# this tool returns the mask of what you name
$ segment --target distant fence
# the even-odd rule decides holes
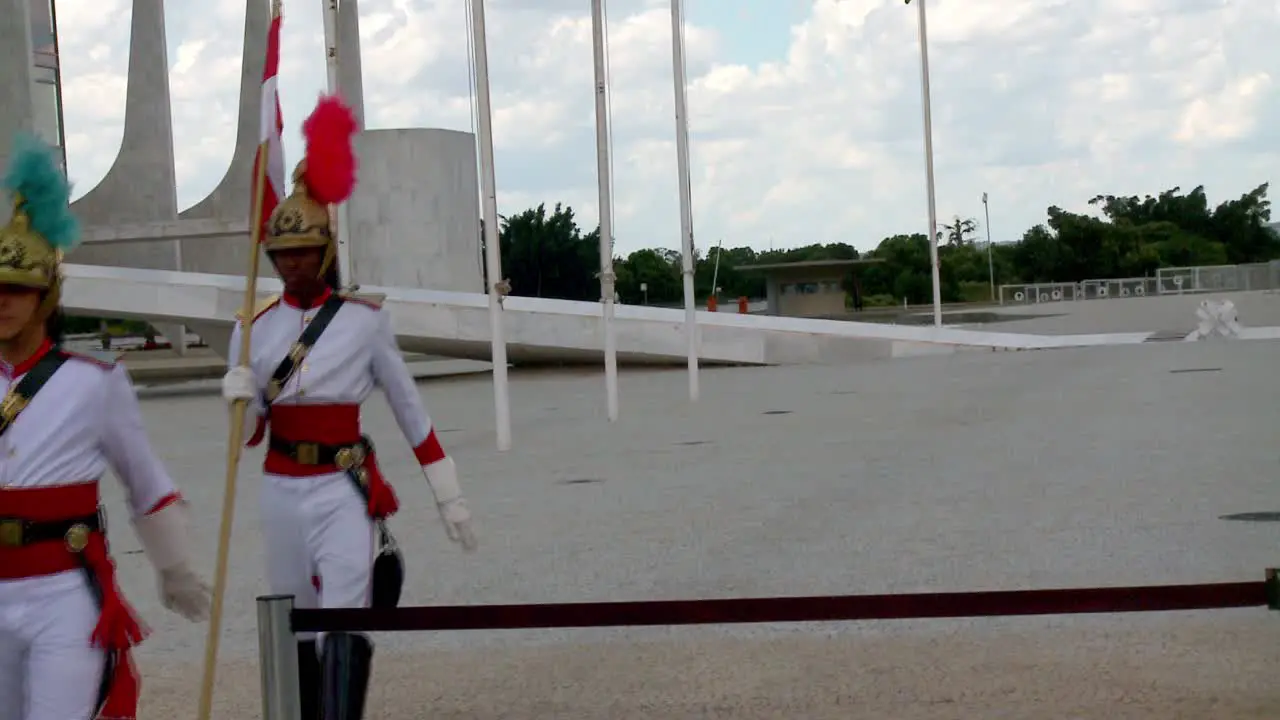
[[[1234,265],[1159,268],[1155,277],[1107,279],[1091,279],[1076,283],[1038,283],[1008,284],[1000,286],[1000,304],[1020,305],[1069,301],[1161,295],[1240,291],[1280,290],[1280,260],[1271,262]]]

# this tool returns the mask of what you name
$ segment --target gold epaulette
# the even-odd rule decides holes
[[[277,294],[258,301],[254,308],[253,320],[255,321],[263,315],[267,311],[279,303],[281,296]],[[237,321],[243,323],[244,319],[243,314],[243,310],[238,310],[235,315]]]
[[[366,293],[354,291],[344,291],[339,294],[346,300],[366,305],[375,309],[380,309],[386,298],[385,294],[371,293]]]

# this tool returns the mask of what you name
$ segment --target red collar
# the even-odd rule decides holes
[[[316,298],[308,305],[304,305],[297,297],[285,292],[282,297],[283,302],[296,309],[305,310],[315,309],[321,305],[333,294],[331,288],[326,288],[323,293]]]
[[[25,360],[13,366],[8,365],[5,361],[0,361],[0,372],[11,378],[15,378],[23,375],[30,371],[42,358],[50,352],[53,346],[51,339],[45,338],[41,344],[33,354]]]

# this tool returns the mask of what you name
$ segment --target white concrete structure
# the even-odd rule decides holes
[[[86,242],[67,256],[75,264],[240,275],[245,271],[250,250],[247,233],[253,160],[259,135],[260,88],[269,18],[269,0],[246,0],[238,126],[225,176],[210,194],[192,207],[178,211],[163,0],[133,0],[129,67],[122,142],[116,160],[104,178],[72,206],[86,227]],[[364,130],[356,137],[360,182],[348,205],[352,226],[352,267],[343,270],[354,283],[473,292],[483,291],[479,246],[479,214],[474,136],[466,133],[431,129]],[[0,59],[0,89],[6,98],[0,128],[6,136],[34,125],[29,0],[1,0],[0,33],[7,55]],[[357,0],[343,0],[336,30],[345,51],[338,72],[340,89],[362,123],[364,117]],[[141,315],[157,321],[157,329],[169,338],[183,338],[182,326]],[[109,306],[81,308],[89,314],[111,314]],[[202,336],[208,329],[196,315],[191,329]],[[285,118],[293,125],[303,118]]]
[[[206,198],[182,212],[177,211],[168,83],[165,51],[163,0],[134,0],[124,136],[118,160],[103,180],[72,207],[88,225],[86,243],[67,258],[74,263],[226,274],[242,274],[248,259],[247,225],[253,160],[257,144],[261,75],[269,17],[267,0],[247,0],[237,134],[226,174]],[[360,181],[348,205],[352,226],[352,267],[343,270],[354,283],[466,291],[482,290],[479,256],[479,218],[474,137],[466,133],[431,128],[361,131],[355,138]],[[343,53],[339,74],[340,89],[362,123],[364,112],[359,56],[357,0],[344,0],[338,17],[338,37],[356,51]]]
[[[1155,332],[1049,335],[701,312],[697,313],[699,355],[705,362],[743,364],[838,363],[950,352],[962,349],[1021,350],[1142,343],[1151,339]],[[198,330],[218,352],[225,352],[232,320],[242,301],[243,277],[68,264],[65,302],[69,311],[187,323]],[[364,285],[364,291],[386,294],[396,333],[406,351],[487,360],[490,353],[486,295],[480,294]],[[504,300],[512,362],[599,362],[603,351],[598,304],[512,296]],[[682,310],[624,305],[616,306],[619,361],[629,363],[683,364],[687,359]],[[258,285],[263,297],[279,291],[279,282],[265,277]]]
[[[360,183],[348,206],[352,235],[350,276],[359,284],[480,293],[484,291],[480,245],[480,215],[475,137],[469,133],[436,129],[363,130],[356,139]]]

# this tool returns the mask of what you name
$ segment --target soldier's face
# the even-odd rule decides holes
[[[0,342],[12,341],[29,326],[39,306],[41,299],[41,290],[15,285],[0,285]]]
[[[304,288],[312,286],[320,281],[320,273],[324,257],[324,248],[292,248],[275,251],[271,253],[271,258],[282,281],[286,288]]]

